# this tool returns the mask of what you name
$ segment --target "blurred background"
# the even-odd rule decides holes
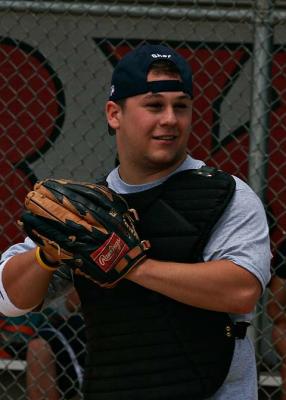
[[[112,70],[120,58],[131,49],[144,41],[168,44],[185,57],[192,67],[194,78],[193,124],[189,146],[191,155],[246,180],[263,202],[269,219],[273,256],[273,277],[280,272],[273,290],[268,289],[257,308],[254,325],[250,332],[256,346],[260,399],[282,399],[283,366],[284,352],[277,352],[274,341],[283,343],[283,330],[280,336],[272,336],[273,320],[284,317],[284,274],[286,279],[286,81],[286,0],[249,0],[129,1],[6,1],[0,1],[0,253],[12,244],[22,240],[23,236],[16,222],[23,209],[23,199],[36,180],[46,177],[70,178],[94,181],[107,173],[114,165],[116,155],[114,138],[108,135],[104,112]],[[66,298],[62,298],[53,306],[50,313],[41,313],[40,318],[21,321],[0,319],[0,399],[26,399],[27,346],[36,331],[49,320],[54,309],[67,323]],[[276,311],[268,315],[269,302],[275,303]],[[74,394],[80,399],[80,391]],[[70,385],[76,385],[72,378]]]

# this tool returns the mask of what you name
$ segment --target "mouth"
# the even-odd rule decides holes
[[[152,138],[155,140],[160,141],[173,141],[178,138],[176,137],[178,136],[172,135],[164,135],[160,136],[156,136]]]

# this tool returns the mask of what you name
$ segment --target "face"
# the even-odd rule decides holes
[[[192,103],[190,97],[186,94],[182,92],[163,92],[159,93],[148,93],[128,98],[123,108],[113,102],[108,102],[106,107],[108,121],[111,127],[116,130],[117,149],[120,161],[120,173],[122,178],[130,183],[142,183],[159,178],[166,175],[173,170],[185,159],[191,124],[191,115]],[[174,79],[178,79],[178,76],[172,77],[163,74],[159,75],[155,74],[151,71],[148,76],[148,81],[157,80]]]

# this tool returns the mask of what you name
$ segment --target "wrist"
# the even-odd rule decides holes
[[[145,258],[136,265],[136,266],[130,270],[126,276],[126,280],[127,279],[135,283],[139,283],[143,276],[144,278],[144,274],[145,266],[146,268],[150,261],[150,259],[146,258]]]
[[[59,260],[54,258],[40,247],[40,248],[39,252],[42,259],[46,264],[52,267],[54,266],[55,267],[59,264]]]
[[[54,260],[43,251],[41,247],[37,246],[35,253],[35,258],[37,265],[39,265],[41,268],[50,272],[54,272],[58,267],[59,266],[59,262],[55,260]]]

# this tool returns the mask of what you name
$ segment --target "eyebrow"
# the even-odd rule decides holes
[[[146,99],[156,97],[163,97],[161,93],[147,93],[145,97],[144,98]],[[184,100],[188,99],[191,100],[190,96],[186,94],[183,94],[176,97],[176,100]],[[168,93],[170,93],[169,91]]]

